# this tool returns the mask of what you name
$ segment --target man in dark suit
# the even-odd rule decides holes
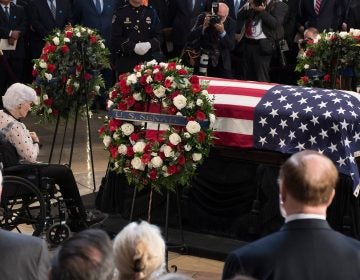
[[[25,56],[25,47],[24,36],[27,30],[27,19],[23,7],[15,5],[8,0],[0,0],[0,39],[6,40],[11,45],[16,45],[15,50],[3,50],[2,64],[0,68],[0,95],[3,95],[8,87],[13,83],[17,81],[22,81],[23,67]]]
[[[73,24],[73,17],[71,5],[69,0],[35,0],[30,2],[28,7],[30,19],[30,46],[33,59],[40,57],[41,52],[44,45],[44,40],[49,33],[56,28],[62,30],[68,24]]]
[[[10,280],[26,279],[29,280],[44,280],[48,279],[48,272],[50,265],[50,256],[48,251],[46,242],[39,238],[27,235],[7,231],[0,229],[0,254],[1,258],[0,267],[0,278]],[[3,176],[0,171],[0,196],[1,198]]]
[[[331,203],[335,194],[335,188],[338,177],[336,167],[330,159],[323,155],[314,151],[306,150],[291,156],[280,169],[279,179],[280,207],[281,212],[285,218],[285,225],[277,232],[240,248],[230,253],[225,263],[223,274],[223,279],[230,279],[237,274],[247,275],[259,279],[266,279],[317,280],[321,279],[334,280],[342,279],[351,280],[360,279],[360,242],[331,229],[326,220],[326,214],[327,208]]]
[[[192,41],[199,37],[200,41],[200,45],[203,51],[207,53],[209,57],[207,68],[207,73],[200,69],[200,74],[216,77],[227,78],[232,78],[231,67],[231,58],[230,53],[233,49],[235,45],[235,33],[236,23],[232,18],[228,17],[229,9],[225,3],[219,3],[217,15],[211,15],[208,13],[204,13],[199,16],[196,25],[190,34],[188,40]],[[200,64],[199,67],[203,67]]]
[[[179,57],[187,41],[188,34],[196,22],[197,16],[204,12],[210,12],[211,8],[211,0],[169,0],[169,13],[168,20],[169,18],[168,26],[171,30],[171,36],[173,44],[173,57]]]

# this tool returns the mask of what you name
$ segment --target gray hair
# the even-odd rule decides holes
[[[36,93],[34,89],[24,84],[20,83],[13,83],[7,90],[5,94],[2,98],[4,108],[8,110],[12,110],[20,105],[25,102],[34,102],[34,104],[37,100],[37,96]]]

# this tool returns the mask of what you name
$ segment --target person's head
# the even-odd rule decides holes
[[[335,193],[335,189],[338,178],[338,173],[336,168],[332,161],[325,156],[315,151],[306,150],[292,155],[281,167],[279,175],[280,197],[280,202],[284,208],[287,214],[302,213],[326,214],[326,210],[332,201]]]
[[[192,280],[192,278],[180,273],[168,273],[164,275],[157,279],[160,280]]]
[[[7,5],[12,1],[10,0],[0,0],[0,4]]]
[[[20,83],[13,83],[7,90],[2,98],[4,108],[8,110],[15,118],[25,118],[31,107],[31,104],[37,102],[37,97],[36,93],[34,89],[24,84]]]
[[[227,17],[229,13],[229,7],[224,3],[220,2],[219,5],[218,13],[217,13],[220,18],[220,22],[223,23],[224,23],[227,18]]]
[[[138,7],[142,5],[143,1],[144,0],[130,0],[128,1],[130,5],[134,7]]]
[[[304,40],[315,40],[319,34],[319,32],[316,28],[312,27],[309,28],[304,31]]]
[[[159,228],[144,221],[140,222],[132,222],[122,229],[117,235],[114,240],[114,252],[115,264],[119,272],[119,279],[123,280],[124,279],[158,279],[159,275],[164,274],[165,252],[165,243],[161,235]]]
[[[87,229],[76,234],[66,241],[59,247],[52,260],[50,274],[50,280],[110,280],[113,278],[114,268],[114,263],[112,245],[111,241],[107,233],[99,229]]]

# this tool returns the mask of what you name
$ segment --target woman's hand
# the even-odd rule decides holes
[[[36,133],[37,132],[30,132],[30,136],[31,136],[33,142],[35,143],[39,143],[39,139]]]

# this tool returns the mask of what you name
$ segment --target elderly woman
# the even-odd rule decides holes
[[[0,140],[9,142],[15,149],[19,157],[19,163],[24,164],[23,169],[26,170],[36,167],[41,177],[46,177],[53,178],[55,182],[59,187],[69,212],[69,225],[72,231],[77,231],[82,230],[90,225],[104,220],[105,215],[101,213],[94,214],[86,211],[81,199],[77,185],[71,169],[64,165],[56,164],[42,164],[35,162],[39,153],[39,139],[35,132],[30,132],[20,120],[26,117],[30,109],[32,103],[36,102],[37,99],[36,92],[30,87],[20,83],[15,83],[8,88],[5,94],[2,98],[4,109],[0,111]],[[20,170],[17,168],[17,172]]]
[[[159,228],[144,221],[140,222],[133,222],[129,224],[118,233],[114,240],[114,250],[115,264],[118,270],[119,274],[118,280],[146,280],[159,279],[160,276],[165,273],[165,243],[161,235]]]

